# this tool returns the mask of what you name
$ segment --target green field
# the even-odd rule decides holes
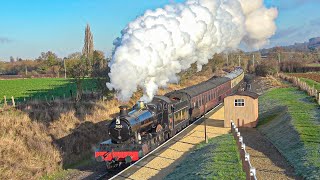
[[[317,89],[319,92],[320,90],[320,83],[310,79],[305,78],[301,78],[299,79],[305,82],[311,87],[313,87],[314,85],[315,89]]]
[[[246,175],[242,170],[242,165],[237,147],[236,146],[236,142],[231,134],[228,134],[210,139],[208,144],[202,143],[196,147],[197,148],[183,160],[176,168],[172,173],[168,175],[165,179],[169,180],[180,179],[215,179],[219,180],[224,179],[246,179]]]
[[[45,99],[45,98],[49,99],[53,97],[58,98],[69,97],[71,96],[70,89],[74,95],[76,91],[76,85],[73,81],[73,79],[51,78],[37,78],[35,79],[26,79],[4,80],[0,80],[0,105],[3,101],[3,97],[11,98],[12,96],[19,101],[23,101],[25,98],[30,100],[31,96],[34,99]],[[92,79],[85,79],[83,85],[84,90],[88,89],[89,90],[96,90],[97,86],[96,80]]]
[[[258,130],[270,140],[284,156],[294,168],[297,175],[301,176],[305,179],[320,179],[320,113],[319,106],[314,102],[313,98],[308,96],[305,92],[300,91],[296,88],[291,87],[289,88],[280,88],[271,90],[259,97],[259,119]]]

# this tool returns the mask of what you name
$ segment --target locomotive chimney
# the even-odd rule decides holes
[[[120,111],[119,115],[122,116],[127,116],[128,114],[128,106],[124,105],[120,106],[119,107]]]

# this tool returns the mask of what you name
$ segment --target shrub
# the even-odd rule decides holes
[[[276,61],[263,61],[261,64],[257,65],[255,69],[256,75],[263,76],[272,75],[276,74],[279,70],[279,68]]]

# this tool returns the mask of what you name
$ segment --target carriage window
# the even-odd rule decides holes
[[[234,103],[236,107],[241,107],[245,106],[245,104],[244,99],[235,99]]]
[[[164,110],[167,110],[167,104],[165,102],[164,106]]]
[[[178,120],[179,113],[177,111],[175,114],[175,120]]]

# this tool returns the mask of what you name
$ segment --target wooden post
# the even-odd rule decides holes
[[[318,92],[318,103],[320,106],[320,92]]]
[[[250,180],[250,161],[249,163],[250,159],[250,156],[247,152],[245,155],[245,160],[244,167],[246,175],[246,179],[249,180]]]
[[[242,169],[245,173],[245,156],[246,152],[245,149],[245,145],[244,142],[241,146],[240,154],[240,158],[242,162]]]
[[[11,97],[12,101],[12,106],[15,107],[16,106],[15,103],[14,97],[13,96]]]
[[[7,105],[7,100],[5,95],[4,97],[4,107],[8,106]]]

